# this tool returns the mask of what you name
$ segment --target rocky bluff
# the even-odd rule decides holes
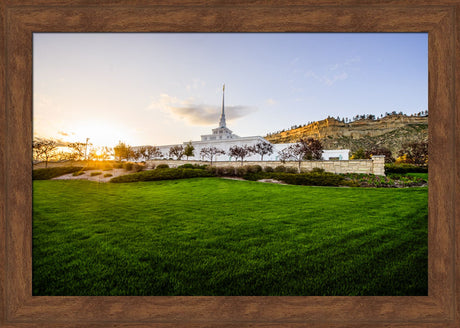
[[[428,141],[428,116],[389,115],[382,118],[373,120],[369,119],[363,119],[347,123],[342,122],[330,117],[298,128],[267,135],[265,139],[273,143],[287,143],[296,142],[299,138],[312,137],[321,140],[322,144],[325,149],[349,149],[353,152],[361,148],[366,150],[375,147],[384,147],[390,149],[395,157],[405,143],[417,141]]]

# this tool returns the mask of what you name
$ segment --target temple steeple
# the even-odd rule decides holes
[[[201,141],[219,140],[223,140],[239,138],[237,135],[233,134],[231,130],[227,128],[226,123],[225,113],[224,100],[225,85],[224,83],[223,88],[222,107],[221,111],[221,115],[219,125],[216,129],[212,129],[212,134],[204,135],[201,136]]]
[[[226,128],[225,110],[224,107],[224,99],[225,83],[223,86],[223,91],[222,106],[222,110],[220,120],[219,127],[222,128]]]

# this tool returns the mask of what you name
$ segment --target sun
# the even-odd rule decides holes
[[[112,147],[116,145],[120,140],[125,141],[130,139],[130,133],[124,127],[120,125],[107,122],[95,121],[91,121],[89,122],[81,122],[73,127],[72,140],[80,142],[86,142],[87,137],[89,139],[88,142],[96,146],[107,146]]]

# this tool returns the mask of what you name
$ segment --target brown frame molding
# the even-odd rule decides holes
[[[460,259],[460,195],[459,191],[460,181],[460,59],[459,0],[385,0],[372,2],[355,0],[294,0],[270,2],[259,0],[252,1],[234,0],[223,1],[185,0],[160,1],[136,0],[2,0],[0,4],[0,173],[0,244],[0,327],[284,327],[460,327],[459,285]],[[32,32],[168,32],[429,32],[429,107],[430,113],[429,136],[430,158],[441,159],[430,164],[429,181],[429,296],[423,297],[32,297],[31,279],[32,255],[32,184],[31,180],[32,104]]]

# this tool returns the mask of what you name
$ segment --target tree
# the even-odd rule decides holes
[[[188,143],[187,143],[184,149],[184,153],[183,154],[187,157],[187,161],[189,157],[193,157],[194,155],[194,150],[195,150],[194,146],[193,146],[191,141]]]
[[[243,164],[244,158],[250,155],[254,152],[253,148],[246,145],[242,146],[239,146],[235,145],[229,148],[228,154],[229,156],[234,157],[238,160],[240,157],[241,161],[241,164]]]
[[[213,159],[219,155],[221,155],[225,154],[225,151],[219,148],[212,146],[214,147],[205,147],[201,149],[200,154],[201,156],[210,160],[210,165],[212,166]]]
[[[154,146],[145,146],[144,157],[147,160],[149,160],[160,157],[160,158],[164,156],[163,155],[159,148]]]
[[[255,153],[261,155],[261,161],[263,161],[263,156],[269,154],[271,155],[273,152],[273,146],[271,143],[261,141],[263,142],[259,142],[253,146],[253,153]]]
[[[41,160],[45,162],[45,167],[47,167],[49,161],[57,155],[56,150],[58,145],[56,141],[55,140],[38,138],[33,141],[33,149],[34,159],[37,160]]]
[[[129,154],[129,158],[136,162],[140,160],[143,156],[142,147],[135,149],[131,149],[130,153]]]
[[[296,143],[286,148],[279,152],[279,157],[282,162],[284,162],[287,160],[294,160],[298,162],[298,168],[300,173],[301,162],[304,160],[316,160],[321,159],[322,155],[322,146],[319,140],[312,138],[302,138]]]
[[[405,144],[398,154],[400,158],[401,157],[405,156],[405,161],[412,164],[423,165],[428,163],[428,143],[424,141],[419,142],[413,142]]]
[[[393,163],[395,160],[393,156],[392,157],[392,152],[388,149],[383,147],[381,148],[380,148],[375,147],[370,150],[365,152],[365,154],[366,158],[370,158],[374,155],[384,155],[385,157],[385,163]]]
[[[114,153],[114,156],[117,161],[122,161],[123,159],[127,160],[130,158],[132,151],[132,150],[131,146],[127,145],[124,143],[120,141],[113,149]]]
[[[86,152],[86,143],[78,142],[72,142],[74,143],[70,143],[66,146],[70,149],[70,158],[77,161],[84,160],[86,157],[85,150]]]
[[[107,160],[109,160],[113,154],[113,148],[106,146],[102,147],[101,146],[100,151],[99,158],[104,161]]]
[[[352,154],[351,159],[368,159],[370,158],[366,153],[362,147]]]
[[[179,160],[183,157],[184,153],[184,147],[181,145],[176,145],[171,147],[170,146],[169,155],[171,157],[176,157],[177,160]]]

